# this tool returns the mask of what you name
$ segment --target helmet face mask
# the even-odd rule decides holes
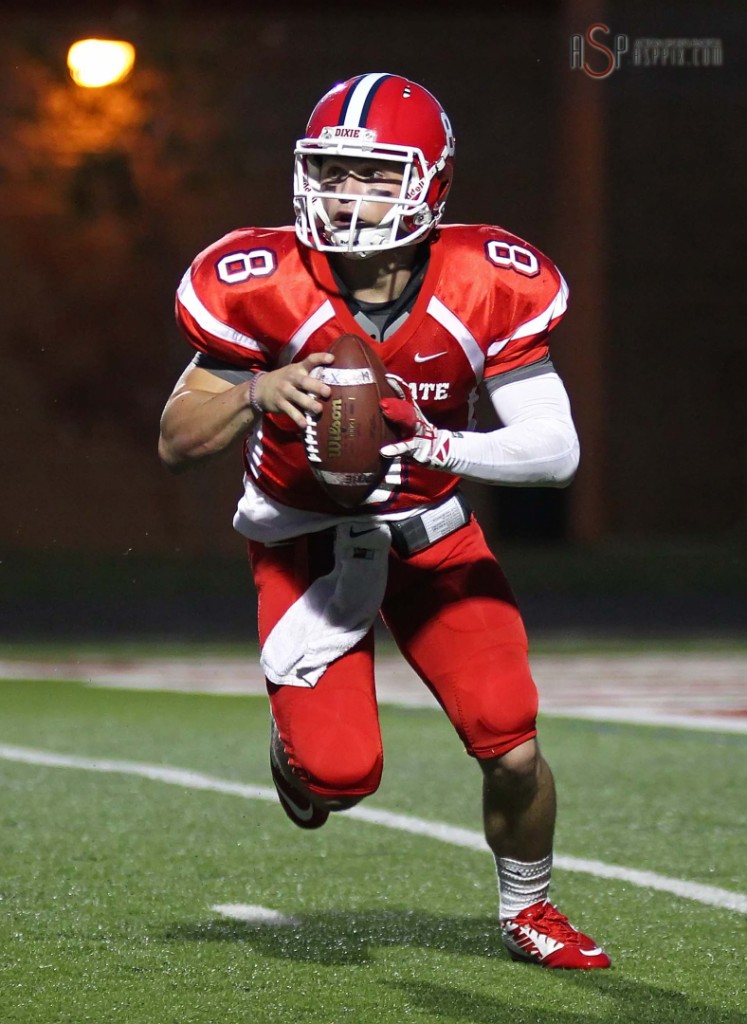
[[[401,77],[384,74],[369,74],[338,85],[319,101],[308,124],[306,136],[295,144],[294,206],[296,215],[296,233],[300,241],[316,250],[362,256],[413,244],[426,236],[440,220],[452,177],[454,141],[447,116],[436,99],[423,88]],[[329,188],[321,179],[323,161],[336,156],[344,167],[348,161],[368,161],[382,167],[390,166],[400,180],[397,194],[380,195]],[[346,224],[334,224],[328,214],[328,205],[334,200],[348,203],[350,216]],[[376,205],[381,206],[381,217],[375,219]]]

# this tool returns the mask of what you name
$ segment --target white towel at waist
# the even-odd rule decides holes
[[[330,664],[354,646],[370,629],[379,611],[386,587],[390,534],[388,525],[363,519],[349,520],[335,528],[334,567],[331,573],[314,581],[308,589],[286,612],[272,629],[262,649],[260,662],[267,678],[277,685],[313,687]]]

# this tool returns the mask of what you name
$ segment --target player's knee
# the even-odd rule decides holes
[[[311,791],[324,798],[333,811],[352,806],[361,799],[374,793],[380,784],[383,767],[383,757],[380,743],[363,742],[360,736],[353,733],[346,736],[337,735],[333,742],[317,742],[311,750],[307,752],[303,760],[303,766],[307,779],[307,786]]]
[[[529,668],[525,648],[517,644],[507,646],[494,653],[494,665],[485,661],[485,652],[481,652],[480,659],[474,659],[464,668],[456,690],[457,710],[454,720],[460,723],[468,750],[481,759],[496,758],[519,747],[535,735],[538,706],[538,693]]]
[[[536,789],[538,784],[538,772],[540,760],[539,748],[535,740],[531,739],[518,745],[501,756],[482,760],[480,764],[488,785],[495,792],[501,792],[514,797],[529,793]]]

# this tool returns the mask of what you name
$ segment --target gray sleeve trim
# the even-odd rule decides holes
[[[202,353],[198,352],[192,361],[192,365],[205,370],[232,384],[240,384],[249,381],[254,375],[252,371],[244,369]]]
[[[553,372],[556,370],[548,354],[533,363],[515,368],[504,373],[485,378],[484,383],[487,390],[490,394],[505,384]]]

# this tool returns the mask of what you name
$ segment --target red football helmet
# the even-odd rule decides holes
[[[427,235],[440,220],[452,179],[455,142],[449,119],[438,101],[425,88],[403,77],[382,73],[370,73],[338,84],[318,102],[307,125],[306,136],[295,144],[294,208],[296,215],[296,234],[303,244],[318,250],[364,255],[411,244]],[[391,162],[403,175],[399,196],[392,198],[324,191],[319,177],[323,158],[335,156],[343,158],[365,158]],[[334,226],[327,215],[324,200],[341,199],[353,202],[351,222],[343,229]],[[360,219],[361,203],[379,202],[390,207],[378,225],[367,224]]]

